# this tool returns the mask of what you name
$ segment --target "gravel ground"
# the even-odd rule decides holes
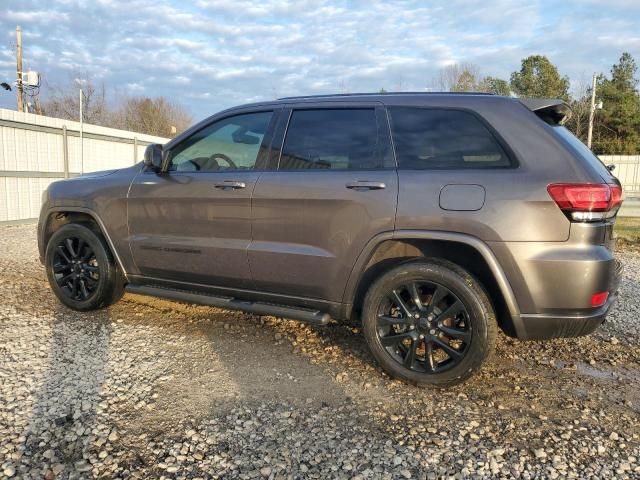
[[[61,307],[49,289],[37,258],[34,225],[0,228],[0,478],[319,478],[355,479],[430,478],[640,478],[640,251],[624,246],[618,254],[626,265],[621,297],[608,323],[587,338],[521,343],[500,335],[496,354],[489,364],[466,384],[447,391],[419,389],[390,379],[375,366],[358,327],[334,324],[318,328],[295,322],[129,295],[110,309],[82,315]]]

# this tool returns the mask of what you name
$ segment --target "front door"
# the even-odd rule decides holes
[[[217,120],[171,147],[167,153],[168,164],[166,173],[143,171],[134,179],[128,198],[128,220],[132,255],[140,274],[149,277],[237,288],[250,288],[252,284],[247,259],[247,248],[251,240],[251,194],[258,178],[262,159],[267,153],[262,143],[273,114],[270,110],[229,116]]]
[[[340,302],[350,273],[358,256],[369,240],[377,234],[393,230],[397,196],[397,174],[391,151],[386,116],[383,109],[374,105],[357,105],[349,108],[317,106],[291,110],[277,170],[263,173],[257,183],[253,198],[253,240],[249,248],[250,267],[257,289],[268,292]]]

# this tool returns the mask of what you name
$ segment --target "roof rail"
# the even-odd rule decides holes
[[[494,93],[480,92],[432,92],[408,91],[406,92],[375,92],[353,93],[327,94],[306,95],[283,97],[277,99],[280,100],[309,99],[317,98],[338,97],[367,96],[375,96],[398,95],[462,95],[460,96],[469,95],[474,95],[491,96],[495,95]]]

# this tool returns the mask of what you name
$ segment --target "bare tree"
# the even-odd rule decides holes
[[[586,142],[588,127],[590,109],[591,95],[591,81],[584,72],[575,83],[575,87],[572,89],[570,105],[571,107],[571,115],[565,126],[584,142]]]
[[[480,70],[478,66],[472,63],[466,62],[449,65],[441,70],[434,80],[434,86],[436,90],[443,91],[471,91],[475,90],[480,80]]]
[[[153,98],[146,97],[126,98],[115,109],[111,107],[107,97],[106,88],[103,82],[98,84],[87,74],[73,75],[63,86],[51,86],[47,84],[49,93],[41,106],[41,114],[75,121],[79,120],[79,88],[83,90],[83,119],[86,123],[166,137],[171,137],[187,128],[191,125],[192,119],[185,109],[163,97]]]
[[[509,86],[509,82],[505,80],[496,77],[486,76],[480,82],[477,90],[480,92],[491,93],[496,95],[509,96],[511,95],[511,91]]]
[[[192,118],[183,107],[174,103],[163,97],[154,98],[144,97],[137,97],[124,100],[121,106],[114,114],[115,124],[118,128],[153,135],[165,137],[171,137],[189,127],[192,123]]]
[[[434,81],[435,90],[457,92],[478,92],[493,93],[499,95],[509,96],[511,92],[507,81],[495,77],[487,76],[482,77],[480,69],[477,65],[468,62],[453,64],[441,69],[438,75]]]
[[[88,74],[74,75],[63,87],[46,85],[50,91],[46,98],[41,104],[41,111],[43,115],[75,121],[79,121],[79,89],[83,90],[83,120],[88,123],[105,126],[112,126],[111,116],[107,105],[106,90],[103,82],[97,85]]]

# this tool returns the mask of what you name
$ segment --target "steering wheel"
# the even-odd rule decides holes
[[[188,160],[187,162],[183,162],[186,164],[187,163],[192,165],[195,171],[199,171],[201,168],[199,164],[193,160]]]
[[[226,155],[221,153],[215,153],[209,157],[210,162],[211,161],[215,161],[217,165],[218,163],[218,159],[222,160],[227,163],[230,169],[237,169],[237,167],[235,163]]]

